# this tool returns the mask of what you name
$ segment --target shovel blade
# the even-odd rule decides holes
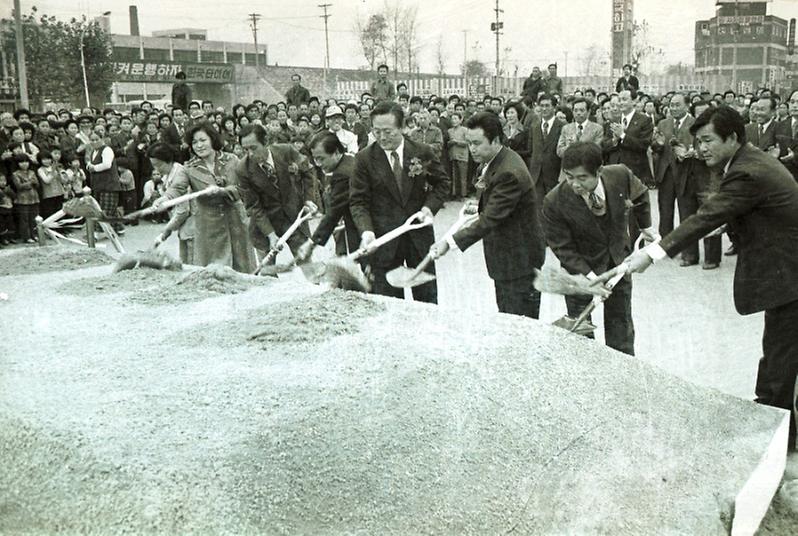
[[[371,284],[358,263],[346,257],[337,257],[324,262],[304,263],[299,266],[307,280],[315,284],[322,284],[332,288],[365,292],[371,292]]]
[[[386,275],[386,279],[391,286],[399,288],[412,288],[429,282],[435,280],[435,275],[423,271],[414,277],[414,269],[403,267],[399,267],[389,271]]]
[[[567,316],[563,316],[551,324],[553,325],[567,330],[583,336],[593,334],[597,328],[590,322],[586,320],[584,321],[575,329],[576,323],[576,319]]]

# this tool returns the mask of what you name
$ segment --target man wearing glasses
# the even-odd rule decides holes
[[[365,247],[376,238],[401,225],[409,217],[417,213],[421,219],[430,220],[441,207],[450,187],[450,182],[443,170],[440,161],[429,147],[412,141],[403,136],[404,113],[399,105],[383,100],[371,112],[372,133],[377,141],[358,153],[356,159],[355,173],[350,186],[350,210],[361,237],[361,247]],[[372,268],[374,293],[399,298],[403,298],[403,289],[393,287],[386,281],[386,272],[405,264],[409,269],[417,266],[426,255],[434,242],[433,228],[429,226],[405,234],[382,247],[369,257]],[[413,299],[437,304],[437,286],[434,280],[413,288]],[[426,270],[435,273],[434,262]]]

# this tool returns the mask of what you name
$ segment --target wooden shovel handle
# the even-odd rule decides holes
[[[122,220],[133,220],[153,214],[162,212],[172,207],[182,203],[190,201],[197,198],[214,194],[220,191],[220,187],[216,186],[211,186],[199,191],[186,194],[177,197],[166,201],[154,207],[150,207],[132,212],[124,216]]]

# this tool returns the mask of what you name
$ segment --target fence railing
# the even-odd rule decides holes
[[[434,95],[446,97],[453,95],[466,96],[470,98],[481,98],[488,94],[506,97],[520,96],[525,78],[499,77],[462,78],[458,77],[442,77],[438,78],[397,80],[396,85],[403,83],[407,85],[409,95],[429,96]],[[641,77],[641,91],[653,95],[660,95],[670,91],[699,91],[722,92],[730,87],[730,80],[720,75],[708,75],[704,76],[693,75],[689,76],[661,76]],[[616,79],[605,76],[563,77],[564,92],[569,94],[576,90],[591,88],[597,91],[611,92],[615,90]],[[354,99],[359,100],[362,93],[369,91],[372,80],[340,81],[336,84],[336,98],[344,100]]]

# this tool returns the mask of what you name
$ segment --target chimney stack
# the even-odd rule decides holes
[[[129,6],[130,30],[130,35],[135,36],[140,36],[138,16],[137,7],[136,5]]]

